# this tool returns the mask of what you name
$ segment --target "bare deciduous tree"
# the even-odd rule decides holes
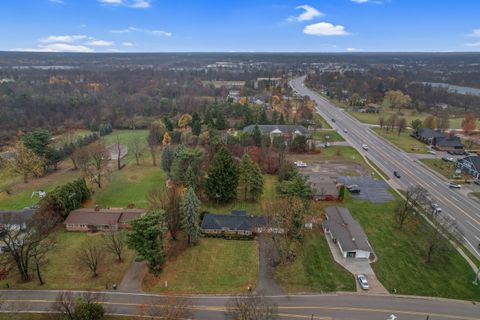
[[[101,262],[103,256],[101,250],[100,246],[96,243],[92,241],[88,241],[79,251],[77,257],[79,264],[89,269],[92,273],[92,277],[96,277],[98,275],[97,270],[98,272],[98,267]]]
[[[101,189],[104,179],[108,176],[108,163],[109,155],[104,145],[100,143],[94,143],[82,148],[84,153],[88,154],[88,158],[85,159],[85,163],[82,164],[81,168],[87,178],[92,181]]]
[[[125,236],[122,232],[118,231],[112,231],[106,232],[104,235],[105,246],[106,250],[110,252],[116,256],[118,262],[121,262],[123,259],[123,255],[126,244],[125,243]]]
[[[88,313],[89,319],[97,319],[103,317],[103,307],[99,303],[105,298],[102,294],[95,292],[85,292],[78,294],[76,294],[70,291],[63,291],[58,294],[55,302],[52,306],[52,311],[63,316],[65,318],[69,320],[79,320],[86,319],[85,317]],[[92,312],[92,308],[88,308],[93,305],[94,312]]]
[[[415,206],[419,204],[424,202],[426,198],[428,193],[423,187],[419,186],[415,186],[408,189],[405,195],[405,199],[401,199],[397,200],[394,210],[394,218],[396,222],[399,229],[401,229],[407,220],[414,215],[415,211]]]
[[[142,142],[143,140],[137,135],[133,135],[130,145],[130,149],[134,156],[136,161],[136,165],[138,166],[140,162],[140,160],[143,156],[144,148],[144,146]]]
[[[264,297],[256,294],[257,293],[247,293],[249,294],[240,295],[232,298],[228,301],[227,305],[226,318],[234,320],[270,320],[277,319],[277,306]]]

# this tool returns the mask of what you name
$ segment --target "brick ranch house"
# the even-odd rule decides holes
[[[67,231],[95,232],[96,231],[116,231],[122,229],[129,229],[131,220],[144,214],[145,210],[139,209],[111,209],[89,208],[81,208],[71,212],[64,222],[65,227]]]

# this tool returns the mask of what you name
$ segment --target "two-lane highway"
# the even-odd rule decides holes
[[[448,215],[455,220],[464,233],[464,238],[467,248],[478,257],[480,257],[480,251],[477,247],[480,243],[480,208],[479,204],[459,192],[448,187],[447,181],[439,177],[414,160],[406,153],[382,138],[369,129],[367,125],[361,123],[320,95],[304,85],[304,77],[294,79],[290,83],[293,89],[303,96],[308,96],[317,103],[317,112],[355,148],[373,162],[386,174],[391,178],[389,183],[394,187],[406,190],[409,186],[421,185],[431,194],[434,200],[443,210],[443,214]],[[395,178],[392,171],[397,171],[401,174],[401,178]],[[368,151],[362,150],[361,145],[366,143],[369,147]],[[343,132],[345,128],[347,132]]]

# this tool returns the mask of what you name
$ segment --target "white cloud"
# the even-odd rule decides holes
[[[351,48],[346,48],[346,51],[349,52],[359,52],[363,51],[363,49],[355,48],[349,47]]]
[[[48,0],[52,3],[60,4],[64,4],[64,1],[62,0]]]
[[[305,4],[305,5],[298,6],[294,9],[300,9],[304,10],[304,12],[297,16],[292,16],[288,18],[287,17],[287,21],[308,21],[314,19],[315,17],[319,17],[325,15],[313,7]]]
[[[64,43],[50,43],[52,44],[42,45],[37,46],[39,47],[33,48],[20,48],[12,49],[12,51],[16,51],[37,52],[94,52],[94,50],[93,49],[83,45],[75,45]]]
[[[150,8],[151,6],[151,0],[99,0],[97,1],[105,5],[116,6],[122,6],[132,8],[143,9]]]
[[[480,47],[480,42],[475,42],[477,43],[469,43],[465,44],[465,46],[470,47]]]
[[[124,33],[137,32],[141,32],[157,36],[171,37],[173,33],[162,30],[156,30],[144,29],[130,26],[129,28],[123,29],[110,30],[111,33]]]
[[[39,40],[40,42],[45,43],[63,42],[66,43],[72,43],[77,41],[86,39],[88,37],[85,35],[63,35],[59,36],[53,35],[51,35],[47,37]]]
[[[472,32],[468,34],[468,36],[475,37],[480,37],[480,29],[476,29],[472,30]]]
[[[305,34],[317,36],[340,36],[346,35],[350,34],[346,31],[344,26],[340,25],[334,25],[328,22],[321,22],[309,25],[305,27],[303,31]]]
[[[125,46],[130,47],[134,45],[132,42],[123,42],[122,45]]]
[[[90,40],[92,41],[88,41],[86,44],[90,46],[100,46],[98,47],[107,46],[113,46],[114,44],[115,43],[111,41],[99,40]]]

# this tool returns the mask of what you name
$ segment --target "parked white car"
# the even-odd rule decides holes
[[[295,161],[294,163],[297,168],[303,168],[307,167],[307,164],[305,162],[301,161]]]
[[[357,274],[357,279],[360,285],[363,290],[367,290],[369,289],[369,285],[367,280],[365,276],[366,275],[360,274],[358,276]]]

